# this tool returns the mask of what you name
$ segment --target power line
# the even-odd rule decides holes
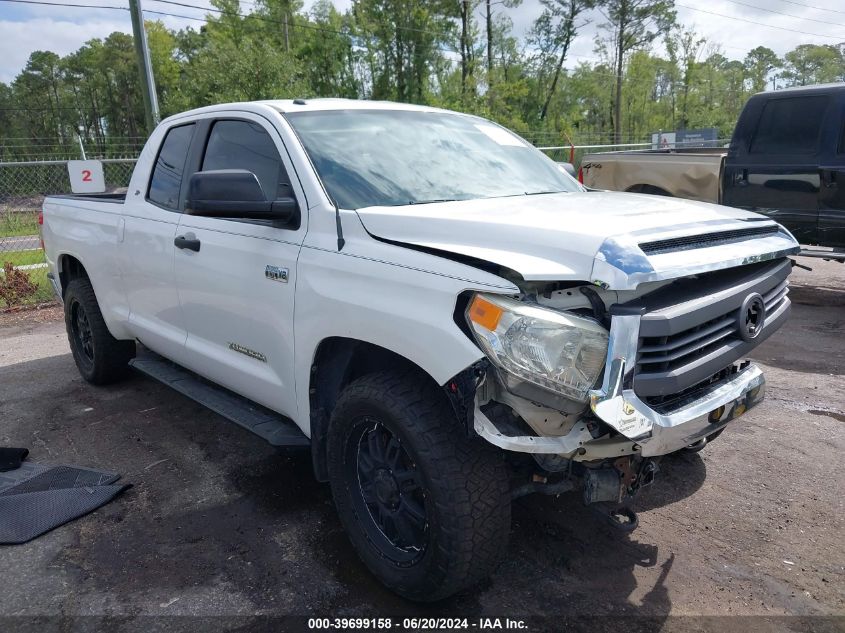
[[[710,11],[678,3],[675,3],[676,6],[703,13],[734,20],[748,23],[768,28],[791,32],[816,37],[821,37],[841,41],[845,41],[845,37],[834,36],[808,32],[779,26],[765,24],[752,20]]]
[[[834,13],[845,14],[845,11],[840,11],[840,10],[818,7],[797,2],[793,0],[779,0],[782,2],[802,7],[809,8],[820,11],[825,11]]]
[[[761,11],[792,18],[824,24],[832,26],[837,26],[845,28],[845,24],[839,23],[834,23],[830,21],[798,16],[793,14],[789,14],[761,7],[737,0],[728,0],[728,1],[738,5],[749,7]]]
[[[97,5],[77,3],[51,2],[40,0],[0,0],[0,2],[5,2],[51,6],[57,6],[79,8],[90,8],[129,11],[128,7],[105,5]]]

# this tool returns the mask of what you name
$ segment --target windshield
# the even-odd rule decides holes
[[[299,136],[329,194],[340,208],[355,209],[371,206],[392,206],[447,201],[562,192],[581,191],[578,183],[538,150],[502,127],[477,117],[451,113],[385,110],[337,110],[288,113],[287,118]]]

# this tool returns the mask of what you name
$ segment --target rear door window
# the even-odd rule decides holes
[[[167,132],[155,163],[148,190],[148,200],[162,207],[176,211],[180,206],[180,193],[187,153],[193,136],[195,124],[188,124],[172,128]]]
[[[750,147],[750,154],[814,154],[818,153],[820,131],[829,96],[819,96],[770,99],[765,105]]]
[[[258,123],[241,120],[221,120],[215,122],[210,133],[202,166],[202,171],[229,169],[242,169],[252,172],[257,178],[267,200],[275,200],[279,198],[292,196],[290,182],[275,143],[266,130]]]

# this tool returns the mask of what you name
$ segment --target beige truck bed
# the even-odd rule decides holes
[[[721,200],[721,186],[723,166],[726,150],[719,148],[697,148],[681,150],[644,150],[587,154],[582,158],[581,171],[584,185],[598,189],[649,193],[717,203]]]

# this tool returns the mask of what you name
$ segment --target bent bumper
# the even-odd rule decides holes
[[[728,378],[708,386],[677,405],[670,412],[659,412],[640,400],[633,391],[622,389],[610,394],[594,394],[591,404],[595,414],[606,423],[640,445],[642,456],[657,456],[673,452],[691,444],[719,430],[763,400],[765,389],[765,377],[758,366],[751,364]]]
[[[591,408],[596,416],[626,437],[638,443],[644,456],[655,456],[669,453],[689,445],[701,438],[717,431],[764,399],[765,381],[761,370],[753,363],[724,379],[697,390],[685,400],[675,403],[670,411],[657,411],[639,398],[632,387],[640,324],[640,315],[615,315],[608,348],[608,363],[602,387],[591,392]]]

